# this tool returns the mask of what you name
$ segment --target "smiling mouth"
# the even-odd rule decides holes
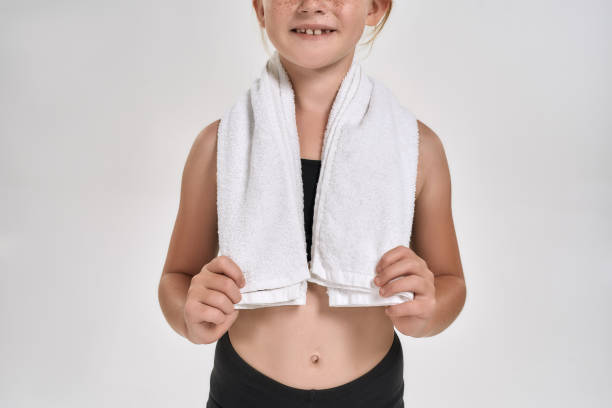
[[[330,35],[336,32],[338,30],[332,29],[314,29],[316,30],[308,29],[291,29],[290,31],[299,35],[303,37],[309,37],[316,38],[325,37]]]

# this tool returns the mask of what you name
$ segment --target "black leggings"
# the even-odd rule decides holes
[[[325,389],[302,389],[290,387],[271,378],[257,370],[242,359],[232,346],[227,332],[217,341],[214,358],[214,363],[210,378],[210,391],[206,408],[251,408],[264,407],[268,408],[281,407],[285,408],[318,407],[322,408],[331,407],[337,408],[346,407],[357,408],[361,407],[376,408],[404,408],[403,350],[399,338],[394,329],[394,340],[388,352],[378,364],[360,377],[338,386]]]

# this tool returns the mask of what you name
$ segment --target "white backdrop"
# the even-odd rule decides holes
[[[204,407],[215,344],[197,346],[180,337],[166,324],[157,301],[157,287],[178,205],[182,168],[196,134],[219,116],[254,79],[267,59],[250,1],[0,1],[0,194],[0,331],[0,405],[4,407],[168,407]],[[611,1],[495,0],[399,0],[364,65],[370,74],[383,80],[418,118],[435,130],[444,143],[452,174],[454,215],[468,291],[467,302],[459,318],[444,332],[430,339],[401,336],[405,358],[406,405],[424,407],[607,407],[611,400],[612,220],[612,159],[612,24]]]

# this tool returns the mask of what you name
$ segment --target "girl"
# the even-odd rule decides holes
[[[376,268],[381,297],[407,291],[414,292],[414,300],[383,307],[330,307],[325,287],[308,281],[306,304],[237,310],[233,306],[243,298],[239,289],[245,286],[245,278],[237,264],[229,256],[218,256],[216,153],[219,119],[201,130],[190,150],[183,173],[179,209],[159,287],[159,301],[166,319],[173,329],[195,344],[216,343],[207,407],[403,407],[403,353],[396,329],[406,336],[417,337],[433,336],[450,325],[463,307],[466,291],[452,216],[450,175],[442,143],[432,130],[418,121],[418,176],[416,180],[414,219],[409,247],[397,246],[382,255]],[[393,0],[253,0],[252,4],[260,24],[277,50],[295,92],[295,111],[303,176],[305,224],[312,223],[312,208],[320,169],[323,138],[332,104],[353,59],[356,46],[366,26],[375,27],[374,39],[389,16]],[[310,249],[310,229],[307,224],[305,238]]]

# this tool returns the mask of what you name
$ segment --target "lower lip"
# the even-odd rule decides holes
[[[292,33],[303,39],[310,40],[319,40],[326,39],[335,34],[336,34],[336,30],[328,33],[324,33],[316,35],[291,31],[290,32]]]

